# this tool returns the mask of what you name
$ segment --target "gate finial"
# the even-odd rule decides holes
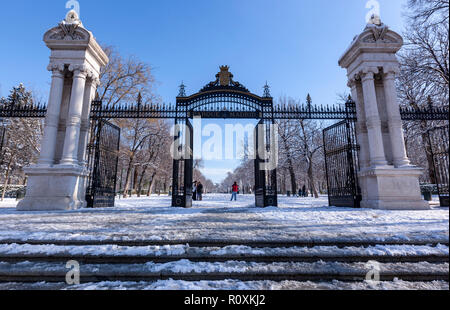
[[[308,92],[306,100],[308,107],[309,108],[311,107],[312,103],[312,99],[309,93]]]
[[[179,87],[179,92],[178,97],[186,97],[186,85],[185,87],[183,80],[182,83]]]
[[[263,97],[266,98],[271,98],[270,89],[270,85],[269,87],[267,80],[266,83],[264,87],[264,92]]]

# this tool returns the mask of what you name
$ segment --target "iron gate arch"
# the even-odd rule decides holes
[[[273,99],[270,94],[267,84],[263,97],[253,94],[241,84],[233,80],[233,76],[229,71],[229,66],[222,66],[214,81],[207,85],[194,95],[186,96],[185,86],[181,85],[179,94],[176,100],[176,113],[175,124],[178,132],[175,137],[174,152],[180,155],[174,158],[173,169],[173,182],[172,205],[176,207],[183,207],[187,208],[192,206],[193,168],[193,128],[189,119],[200,117],[204,119],[228,118],[245,119],[261,119],[255,130],[258,132],[262,129],[270,133],[271,126],[275,124],[274,115]],[[261,158],[257,151],[260,147],[259,143],[264,143],[264,148],[271,148],[271,138],[270,134],[262,139],[255,139],[255,204],[259,207],[278,206],[276,169],[261,169],[263,163],[272,159],[270,158]]]

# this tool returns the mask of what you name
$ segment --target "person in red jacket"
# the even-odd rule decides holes
[[[237,196],[239,191],[239,187],[236,182],[235,182],[232,187],[232,196],[231,201],[235,200],[236,202],[237,200]]]

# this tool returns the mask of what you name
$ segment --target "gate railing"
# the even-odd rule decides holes
[[[355,123],[349,120],[345,120],[325,129],[323,134],[326,171],[327,181],[328,187],[329,205],[337,207],[349,207],[360,208],[360,204],[362,200],[361,190],[359,184],[358,175],[359,159],[358,157],[359,147],[356,140],[355,127]]]
[[[129,104],[112,107],[104,106],[101,101],[94,101],[91,111],[91,119],[111,119],[130,118],[173,119],[177,117],[176,106],[169,104]],[[334,106],[312,105],[273,105],[273,112],[274,119],[300,119],[329,120],[356,119],[356,110],[349,113],[344,107]],[[7,102],[0,105],[0,118],[45,118],[47,111],[46,105],[38,103],[17,104],[13,102]],[[420,108],[400,107],[400,113],[403,121],[434,120],[448,120],[449,110],[448,106],[442,107],[430,107]],[[216,118],[220,115],[223,115],[223,109],[203,111],[205,118]],[[260,117],[246,111],[242,111],[233,114],[234,118],[258,118]]]
[[[97,120],[92,122],[91,131],[91,142],[88,146],[88,167],[90,174],[88,179],[86,195],[86,200],[89,208],[99,208],[114,207],[116,192],[120,142],[120,128],[104,120]]]
[[[431,148],[434,169],[440,202],[441,206],[449,206],[449,126],[439,127],[428,131],[428,136]]]

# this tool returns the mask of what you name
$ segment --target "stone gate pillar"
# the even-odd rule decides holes
[[[71,210],[85,207],[86,182],[88,174],[86,164],[86,154],[85,150],[88,138],[89,114],[92,100],[99,82],[100,69],[109,62],[108,57],[96,41],[92,33],[84,28],[76,12],[72,10],[58,26],[48,31],[44,36],[44,42],[51,51],[50,62],[48,68],[52,73],[52,80],[40,157],[37,165],[32,166],[25,169],[28,179],[27,193],[25,199],[19,203],[17,209],[21,211],[36,211]]]
[[[353,98],[357,105],[357,136],[361,149],[359,177],[363,197],[362,208],[405,210],[420,210],[429,209],[429,204],[422,199],[419,180],[423,170],[411,165],[406,154],[404,137],[395,81],[395,76],[399,70],[399,65],[396,55],[403,45],[403,40],[400,35],[392,31],[378,20],[375,24],[368,24],[362,33],[355,37],[351,45],[344,54],[339,61],[339,65],[346,69]]]

